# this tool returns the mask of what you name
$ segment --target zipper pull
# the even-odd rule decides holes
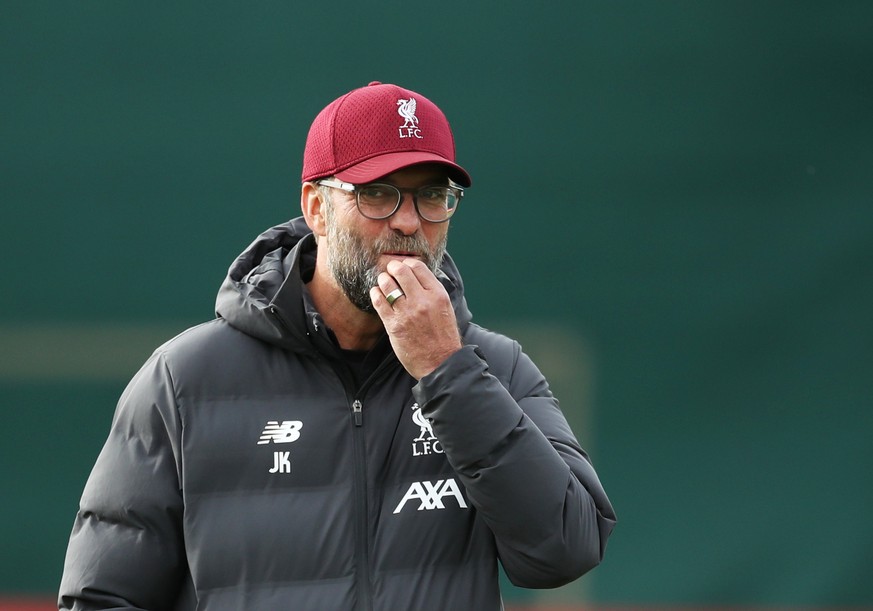
[[[352,405],[352,409],[354,417],[355,425],[360,427],[362,424],[362,405],[361,401],[356,399]]]

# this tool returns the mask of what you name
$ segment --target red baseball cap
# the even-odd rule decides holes
[[[469,174],[456,163],[453,134],[445,116],[437,106],[422,95],[395,85],[371,82],[368,86],[356,89],[335,100],[319,113],[310,127],[304,152],[302,181],[312,181],[329,176],[351,183],[367,183],[406,167],[422,163],[438,163],[447,166],[451,180],[467,188],[472,184]]]

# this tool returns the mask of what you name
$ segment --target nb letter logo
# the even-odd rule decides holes
[[[300,438],[303,425],[301,421],[286,420],[281,422],[277,421],[268,421],[258,441],[258,445],[268,444],[272,442],[277,444],[292,443]],[[275,451],[273,454],[273,464],[269,471],[270,474],[281,473],[291,474],[290,451]]]
[[[288,443],[298,440],[301,434],[300,431],[303,425],[302,421],[292,421],[282,421],[281,424],[277,421],[268,421],[260,437],[258,444],[279,443]]]

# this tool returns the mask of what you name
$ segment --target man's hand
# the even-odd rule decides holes
[[[401,259],[388,262],[387,271],[378,276],[378,285],[370,290],[370,296],[377,313],[382,320],[395,353],[403,366],[415,379],[420,379],[430,373],[452,354],[461,349],[462,345],[456,319],[449,296],[441,283],[422,261],[414,258]],[[403,294],[390,303],[386,297],[399,288]]]

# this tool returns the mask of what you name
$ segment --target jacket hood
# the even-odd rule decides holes
[[[311,279],[315,267],[316,241],[302,216],[266,230],[233,261],[218,293],[216,303],[216,315],[238,330],[264,341],[295,351],[309,351],[313,349],[309,337],[311,321],[319,322],[320,316],[311,304],[304,284]],[[446,252],[437,275],[449,293],[462,334],[472,318],[464,297],[464,287],[460,274],[450,255]]]

